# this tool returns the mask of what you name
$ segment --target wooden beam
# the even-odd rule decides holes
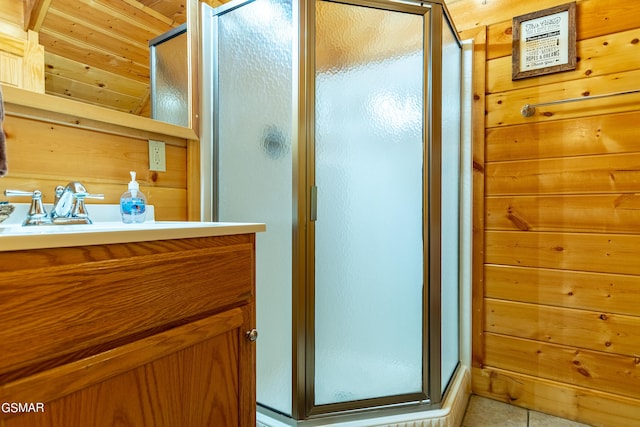
[[[474,43],[473,57],[472,86],[473,95],[472,112],[473,192],[472,286],[472,366],[478,368],[484,365],[485,352],[484,335],[484,235],[485,225],[485,127],[486,49],[487,27],[480,27],[460,33],[461,40],[473,39]]]
[[[24,30],[26,31],[30,29],[34,31],[39,32],[52,0],[23,0],[24,8]]]
[[[136,0],[122,0],[127,4],[132,7],[139,9],[147,14],[152,16],[157,19],[169,25],[174,26],[180,25],[172,19],[143,4]]]

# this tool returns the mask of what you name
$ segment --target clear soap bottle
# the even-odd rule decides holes
[[[123,223],[141,223],[145,221],[147,200],[145,195],[139,190],[139,185],[136,179],[136,172],[131,171],[131,182],[129,182],[127,191],[123,193],[120,199],[120,210]]]

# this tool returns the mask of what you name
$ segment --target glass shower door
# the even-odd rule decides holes
[[[211,70],[211,88],[204,87],[203,101],[211,100],[202,117],[211,127],[210,157],[203,148],[203,158],[212,160],[211,186],[215,221],[267,222],[267,232],[257,235],[256,281],[257,295],[257,398],[261,413],[287,419],[299,420],[384,407],[438,407],[459,360],[458,335],[458,194],[460,113],[459,60],[455,34],[446,24],[441,5],[371,0],[309,0],[299,3],[286,0],[234,0],[213,10],[201,4],[212,15],[203,33],[208,39],[209,52],[203,54],[204,69]]]
[[[442,162],[441,227],[443,236],[441,244],[441,363],[441,387],[442,393],[446,389],[459,363],[460,357],[459,335],[460,321],[460,288],[460,227],[461,221],[460,210],[461,166],[460,161],[461,115],[462,49],[450,26],[445,24],[442,28],[442,68],[446,75],[442,82],[441,110],[442,114]]]
[[[315,186],[317,190],[317,219],[315,223],[315,346],[314,405],[323,405],[411,394],[418,396],[423,392],[424,219],[425,107],[424,8],[417,14],[316,0],[315,39]]]
[[[257,401],[284,414],[292,414],[292,383],[292,231],[293,213],[292,176],[294,141],[292,137],[293,57],[292,2],[285,0],[257,0],[242,2],[232,2],[214,10],[205,5],[201,6],[212,16],[204,33],[211,38],[210,67],[214,72],[213,97],[217,102],[214,116],[214,165],[217,221],[266,222],[267,232],[256,235],[256,323],[260,336],[257,342]]]

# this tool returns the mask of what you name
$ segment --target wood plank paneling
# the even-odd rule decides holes
[[[48,11],[50,18],[47,23],[47,32],[54,33],[79,41],[103,51],[112,51],[119,52],[119,55],[139,64],[148,65],[149,61],[149,50],[148,46],[138,42],[129,33],[127,38],[121,37],[114,37],[111,32],[105,32],[105,30],[94,26],[88,26],[78,17],[69,16],[53,8]]]
[[[187,128],[147,118],[108,109],[69,99],[56,97],[33,92],[16,89],[10,86],[3,87],[6,114],[52,123],[61,124],[111,134],[144,139],[149,138],[164,140],[173,145],[186,146],[186,140],[197,140],[198,138],[194,129]]]
[[[572,347],[545,343],[537,341],[494,334],[487,334],[486,339],[487,344],[486,365],[524,374],[535,376],[587,388],[592,388],[608,392],[617,393],[636,399],[640,398],[640,356],[624,356],[582,349],[578,350]]]
[[[108,14],[112,16],[119,16],[124,20],[136,27],[148,29],[149,31],[162,33],[173,27],[178,26],[176,22],[156,11],[145,6],[137,0],[76,0],[84,3],[88,6],[96,8],[98,10],[103,10]]]
[[[614,193],[633,193],[640,192],[640,153],[628,153],[602,156],[585,156],[577,157],[490,163],[486,165],[486,172],[487,180],[486,187],[487,195],[575,194]]]
[[[186,14],[187,15],[184,4],[177,2],[169,0],[139,0],[139,2],[158,11],[164,15],[171,18],[175,22],[179,24],[185,23],[187,20]],[[217,7],[225,2],[218,2],[216,5]]]
[[[610,154],[640,152],[640,138],[636,138],[638,129],[629,123],[640,123],[640,111],[610,115],[601,115],[590,117],[540,123],[535,123],[487,129],[486,142],[486,157],[488,162],[513,160],[540,159],[555,157],[568,157],[601,154]]]
[[[535,267],[519,267],[500,265],[486,265],[485,270],[485,294],[487,298],[523,302],[553,306],[622,314],[633,316],[640,316],[640,276],[603,273],[593,273],[578,271],[546,269]]]
[[[473,188],[483,191],[482,218],[474,216],[474,227],[483,229],[484,270],[480,273],[474,270],[474,294],[482,290],[483,299],[473,301],[474,324],[478,325],[477,314],[482,313],[484,345],[473,347],[473,391],[478,394],[596,426],[637,426],[640,415],[638,360],[640,345],[640,269],[637,262],[640,235],[640,143],[636,123],[640,122],[640,93],[589,100],[592,96],[640,89],[640,27],[637,20],[640,4],[633,0],[577,0],[577,70],[511,81],[512,17],[567,3],[562,0],[492,1],[456,0],[448,6],[458,29],[486,26],[485,62],[486,80],[476,82],[475,94],[482,90],[485,96],[485,124],[482,136],[476,131],[473,138],[485,138],[484,162],[473,167],[484,173],[484,185]],[[537,107],[535,116],[524,118],[520,111],[524,105],[559,101],[574,98],[580,101]]]
[[[81,181],[91,193],[105,193],[105,200],[89,200],[87,209],[91,213],[91,205],[99,203],[117,204],[130,179],[129,171],[135,171],[142,190],[148,198],[148,203],[154,205],[156,220],[185,220],[195,218],[189,216],[189,201],[197,198],[188,195],[187,170],[187,140],[138,129],[130,129],[113,125],[109,125],[69,115],[63,115],[56,120],[27,118],[34,116],[32,111],[9,102],[4,128],[7,134],[7,151],[10,173],[0,181],[0,189],[42,190],[44,203],[53,203],[55,187],[73,181]],[[148,138],[165,140],[167,172],[150,171],[148,157]],[[9,101],[17,94],[7,89],[6,94]],[[28,198],[17,198],[10,201],[29,203]],[[162,130],[163,124],[150,121]],[[119,115],[128,119],[135,117],[127,114]],[[88,110],[90,106],[81,103],[83,109]],[[100,111],[117,113],[100,107]],[[192,210],[198,211],[198,206],[192,206]],[[63,111],[64,101],[59,104]]]
[[[39,31],[42,23],[52,0],[24,0],[24,28],[29,29],[35,31]]]
[[[17,36],[2,33],[2,26],[0,20],[0,83],[5,83],[20,88],[42,93],[44,92],[44,50],[39,43],[38,33],[31,31],[22,33],[18,32]]]
[[[534,6],[531,1],[514,2],[509,0],[495,0],[481,4],[474,0],[464,0],[449,7],[459,30],[463,30],[475,25],[488,25],[488,58],[492,59],[512,55],[512,18],[519,15],[559,5],[569,3],[565,0],[548,0],[536,1]],[[576,4],[577,32],[577,40],[583,40],[637,28],[636,9],[632,1],[608,0],[578,0]]]
[[[533,376],[525,375],[495,368],[474,368],[472,371],[474,390],[478,394],[508,403],[578,421],[601,427],[638,427],[638,409],[640,405],[640,400],[586,388],[574,386]]]
[[[637,111],[637,107],[640,103],[640,94],[634,94],[589,100],[588,96],[603,95],[618,92],[637,90],[640,79],[640,70],[614,73],[592,78],[555,83],[546,85],[487,95],[487,126],[492,127],[541,121],[559,120],[567,118],[582,117],[632,111]],[[537,107],[534,117],[522,117],[521,110],[524,105],[564,100],[581,97],[581,101]]]
[[[96,28],[105,28],[105,22],[98,21],[107,17],[107,27],[112,29],[112,34],[126,40],[130,40],[132,44],[139,43],[141,39],[146,43],[158,35],[170,30],[174,26],[158,19],[143,15],[136,11],[136,16],[126,14],[119,10],[120,6],[126,7],[122,1],[108,0],[101,1],[97,0],[55,0],[50,8],[71,17],[75,17],[80,22],[91,25]]]
[[[16,117],[8,116],[4,126],[7,136],[8,155],[12,160],[11,165],[12,177],[35,175],[40,178],[53,179],[66,179],[74,177],[91,177],[92,181],[114,184],[122,181],[125,185],[129,180],[129,172],[148,163],[148,141],[144,139],[136,139]],[[138,171],[141,186],[161,186],[175,188],[186,188],[186,148],[166,145],[167,172],[157,173],[155,180],[151,179],[153,174],[147,167]],[[63,159],[52,162],[51,153],[65,152]]]
[[[49,58],[54,55],[78,64],[74,69],[81,67],[88,71],[100,70],[100,83],[94,84],[85,80],[75,83],[76,77],[84,75],[76,70],[67,74],[67,67],[57,67],[48,61],[46,65],[50,71],[46,83],[46,93],[53,94],[135,114],[146,113],[147,91],[129,90],[132,86],[120,85],[119,78],[136,81],[142,86],[149,87],[150,66],[148,42],[178,25],[176,21],[136,0],[48,0],[45,8],[40,15],[41,25],[36,24],[41,37],[41,43],[46,49]],[[185,11],[186,0],[174,1],[174,6]],[[190,4],[197,4],[197,0],[189,0]],[[120,86],[120,90],[114,90],[116,86]]]
[[[27,49],[22,71],[23,73],[23,86],[25,89],[40,93],[44,93],[44,49],[39,42],[39,34],[32,31],[28,31],[28,36]]]
[[[0,21],[4,21],[23,26],[24,22],[23,2],[14,0],[0,0]]]
[[[487,56],[488,59],[493,59],[503,57],[507,57],[511,58],[512,52],[512,45],[513,41],[512,32],[512,20],[508,20],[500,23],[489,26],[487,30],[488,39]]]
[[[488,332],[572,347],[628,356],[637,357],[638,348],[637,343],[640,338],[640,317],[593,311],[580,310],[492,299],[488,297],[485,301],[486,307],[486,326]],[[491,350],[487,343],[487,352]]]
[[[31,175],[17,176],[12,173],[0,182],[0,192],[6,189],[15,189],[29,191],[40,189],[43,193],[43,203],[53,203],[55,186],[64,185],[69,182],[75,180],[82,182],[91,193],[105,195],[104,200],[86,200],[86,207],[90,216],[93,204],[118,204],[121,194],[126,191],[127,185],[126,178],[116,184],[96,181],[90,176],[78,178],[78,175],[56,178],[44,178]],[[176,220],[195,220],[188,217],[187,198],[187,189],[179,188],[155,187],[147,185],[154,173],[150,171],[150,177],[145,179],[143,174],[139,179],[141,191],[146,195],[148,204],[154,206],[155,219],[163,221]],[[11,203],[29,203],[29,198],[13,198]]]
[[[631,194],[598,195],[536,196],[498,197],[488,197],[486,201],[486,224],[488,229],[497,230],[552,231],[602,233],[640,233],[640,193]]]
[[[134,62],[125,57],[107,50],[100,50],[93,46],[75,40],[45,29],[40,31],[40,41],[47,51],[87,65],[103,69],[111,73],[142,82],[148,84],[150,73],[148,64]]]
[[[628,274],[640,274],[640,265],[637,261],[640,242],[640,235],[568,233],[492,231],[487,230],[485,235],[486,251],[485,263],[495,264],[596,272]]]
[[[23,87],[22,75],[23,63],[23,57],[0,51],[0,82],[18,87]]]
[[[512,66],[511,56],[503,57],[496,59],[487,62],[487,89],[490,93],[494,93],[511,90],[585,78],[592,78],[618,72],[623,72],[627,70],[640,68],[640,29],[635,29],[624,32],[588,39],[577,43],[577,55],[579,59],[575,70],[513,81],[511,80]]]
[[[456,22],[457,28],[461,31],[480,26],[487,26],[506,21],[510,22],[513,17],[534,11],[540,10],[567,3],[567,0],[537,0],[534,5],[529,1],[514,2],[510,0],[496,0],[479,2],[475,0],[461,0],[445,1]],[[577,14],[579,19],[586,24],[578,27],[579,39],[598,36],[637,27],[637,21],[634,15],[637,11],[632,1],[608,0],[577,0]],[[495,44],[494,40],[490,40],[491,44]]]
[[[147,94],[143,94],[137,97],[128,95],[125,93],[120,93],[64,77],[54,74],[45,74],[45,81],[46,93],[56,96],[72,97],[77,100],[99,106],[107,107],[116,110],[128,113],[136,113],[142,109],[141,104]]]
[[[118,93],[122,93],[129,94],[138,98],[144,98],[149,96],[149,86],[148,82],[142,82],[120,76],[117,78],[113,75],[103,70],[87,66],[84,64],[70,60],[64,57],[47,52],[45,55],[45,60],[47,64],[46,73],[47,79],[54,75],[57,76],[62,75],[67,78],[100,88],[109,90]]]
[[[486,26],[510,19],[515,16],[531,12],[532,6],[524,1],[516,2],[509,0],[494,0],[485,2],[481,2],[473,0],[457,0],[455,1],[445,1],[459,31],[467,30],[475,27]],[[555,6],[566,3],[566,0],[539,0],[535,2],[537,10]]]

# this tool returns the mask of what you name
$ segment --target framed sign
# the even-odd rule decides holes
[[[512,71],[512,80],[564,71],[576,69],[576,23],[575,14],[576,4],[574,2],[519,16],[513,18]]]

